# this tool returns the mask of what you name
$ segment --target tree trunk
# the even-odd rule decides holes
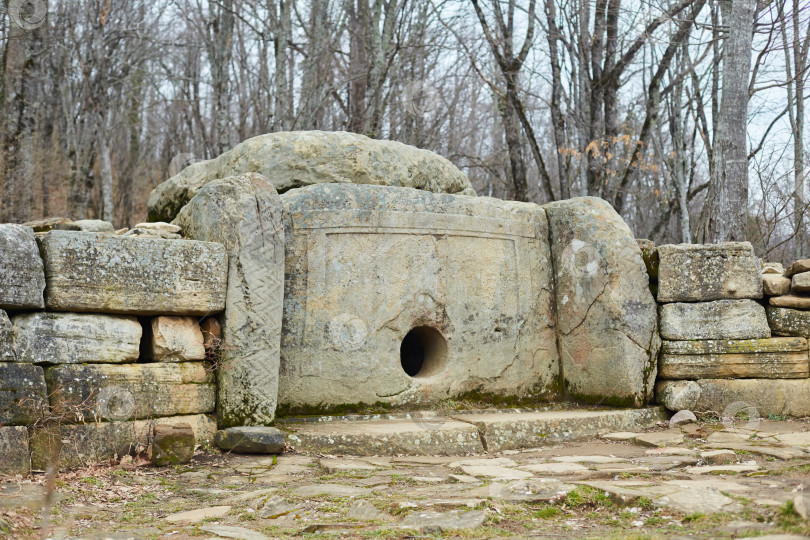
[[[728,32],[724,46],[722,80],[722,97],[713,146],[713,162],[711,174],[711,184],[700,222],[699,241],[709,243],[746,240],[748,201],[747,109],[749,98],[749,80],[750,76],[755,0],[723,0],[721,7]]]

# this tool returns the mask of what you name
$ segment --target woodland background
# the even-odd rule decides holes
[[[589,194],[605,198],[622,214],[637,236],[661,243],[748,238],[762,257],[786,261],[809,252],[804,104],[810,41],[810,3],[793,0],[207,0],[9,0],[0,19],[0,145],[1,221],[20,222],[51,215],[112,220],[120,228],[143,220],[149,191],[193,160],[212,158],[245,139],[266,132],[290,130],[345,130],[422,147],[446,156],[468,175],[479,195],[539,202]],[[711,232],[711,217],[737,212],[742,220],[727,233]]]

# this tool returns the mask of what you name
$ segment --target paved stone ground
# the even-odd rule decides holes
[[[198,452],[190,466],[157,468],[129,463],[100,466],[59,474],[48,523],[42,521],[44,474],[28,478],[4,478],[0,484],[0,537],[27,538],[43,537],[43,525],[54,538],[239,538],[248,540],[270,538],[499,538],[703,538],[787,535],[810,535],[810,523],[806,520],[810,491],[810,419],[776,420],[743,427],[706,422],[670,429],[666,424],[642,433],[618,433],[583,442],[529,450],[465,456],[393,456],[356,458],[291,452],[279,457]]]

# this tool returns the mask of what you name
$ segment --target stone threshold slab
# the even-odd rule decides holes
[[[334,420],[299,422],[280,422],[280,427],[289,433],[288,440],[298,451],[366,456],[371,455],[455,455],[539,447],[590,438],[600,434],[625,430],[644,430],[667,418],[665,410],[659,407],[637,409],[583,410],[560,410],[537,412],[465,412],[451,417],[435,416],[430,411],[407,418],[359,420]]]
[[[662,354],[659,361],[658,379],[667,379],[686,380],[735,378],[740,379],[758,378],[767,379],[803,379],[810,376],[807,351],[801,352],[755,353],[675,355],[669,354]]]

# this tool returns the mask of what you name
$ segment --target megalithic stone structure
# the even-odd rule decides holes
[[[174,221],[188,237],[224,244],[229,257],[229,274],[223,323],[223,341],[218,376],[218,423],[220,428],[241,425],[267,425],[274,421],[277,403],[280,345],[284,289],[284,238],[281,201],[275,189],[260,174],[247,174],[214,181],[204,186],[182,210]]]

